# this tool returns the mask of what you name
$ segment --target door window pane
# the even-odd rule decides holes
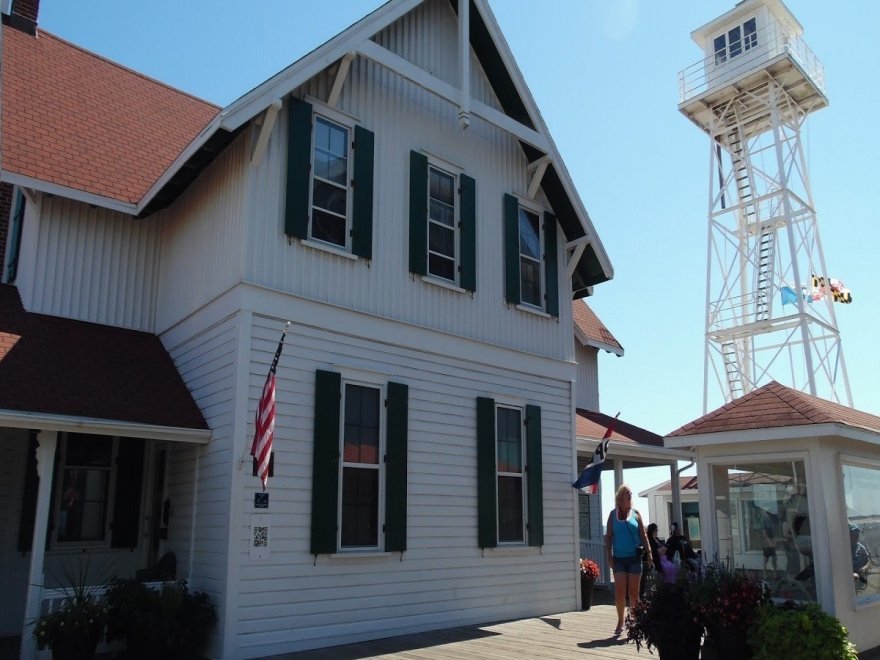
[[[524,488],[522,418],[520,409],[500,407],[496,408],[496,439],[498,510],[498,542],[523,542],[525,525],[523,496]]]
[[[375,469],[361,469],[346,467],[343,471],[343,485],[341,543],[342,547],[374,547],[378,545],[378,502],[379,498],[378,483],[379,472]]]
[[[380,456],[380,389],[346,383],[344,392],[342,495],[340,541],[342,547],[377,547],[379,542]]]

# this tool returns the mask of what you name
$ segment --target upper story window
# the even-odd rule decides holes
[[[541,212],[529,202],[524,202],[511,195],[504,195],[505,292],[507,302],[528,309],[544,311],[552,316],[559,316],[559,296],[556,231],[556,217],[548,212]]]
[[[458,236],[457,209],[455,202],[455,176],[434,167],[429,167],[428,216],[428,274],[456,282]]]
[[[429,281],[433,280],[451,284],[468,291],[476,291],[476,185],[474,179],[462,173],[454,166],[421,152],[411,150],[410,161],[409,269],[413,273],[425,276]]]
[[[756,19],[752,18],[730,29],[725,33],[718,36],[713,40],[715,64],[719,65],[757,46],[757,38]]]
[[[348,247],[349,232],[349,128],[317,115],[315,121],[311,209],[310,238],[342,247]]]
[[[372,251],[374,134],[343,113],[331,108],[291,98],[288,110],[288,148],[285,202],[285,233],[291,237],[314,242],[330,249],[372,259]]]

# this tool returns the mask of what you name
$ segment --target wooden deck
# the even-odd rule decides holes
[[[625,636],[613,637],[613,630],[616,624],[616,613],[609,591],[597,590],[594,596],[594,603],[590,611],[578,611],[478,626],[459,627],[290,654],[271,656],[271,660],[316,660],[320,659],[349,660],[372,658],[391,660],[483,659],[487,660],[532,659],[560,659],[590,657],[614,659],[644,660],[656,657],[643,650],[640,654],[633,644],[626,643]]]

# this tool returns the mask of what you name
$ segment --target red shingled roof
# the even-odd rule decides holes
[[[0,284],[0,409],[131,422],[174,428],[207,429],[206,421],[193,400],[168,354],[157,337],[148,333],[25,312],[16,287]]]
[[[589,339],[617,350],[623,353],[623,348],[613,335],[592,310],[583,300],[576,300],[572,302],[573,320],[577,328]]]
[[[809,395],[773,381],[670,433],[667,437],[673,437],[743,430],[834,423],[880,433],[880,417]]]
[[[218,107],[179,91],[91,53],[39,29],[35,37],[8,26],[3,26],[2,45],[2,143],[2,170],[128,203],[137,203],[184,149],[219,111]]]
[[[643,445],[663,447],[663,440],[661,436],[641,428],[601,413],[584,409],[576,409],[576,433],[577,437],[596,439],[602,439],[610,423],[614,420],[614,425],[611,437],[612,441],[626,444]]]

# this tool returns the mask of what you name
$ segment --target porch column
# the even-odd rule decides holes
[[[37,435],[36,464],[39,483],[32,541],[31,558],[28,593],[23,624],[19,660],[31,660],[36,657],[36,641],[33,637],[33,624],[40,614],[44,576],[44,559],[53,471],[57,442],[57,431],[40,431]]]
[[[680,479],[678,468],[678,462],[676,461],[670,463],[670,477],[672,500],[672,520],[668,521],[671,523],[677,521],[680,523],[682,535],[685,531],[684,524],[682,518],[681,500]]]
[[[624,483],[623,478],[623,459],[618,457],[614,458],[614,475],[615,479],[614,492],[616,496],[617,489]]]

